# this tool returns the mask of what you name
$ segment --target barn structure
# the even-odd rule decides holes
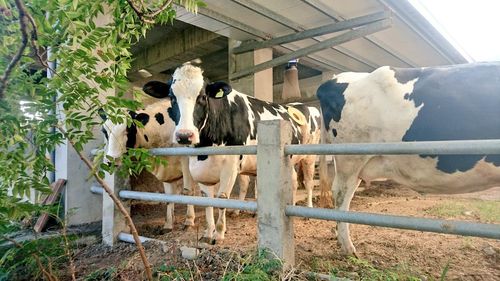
[[[205,0],[206,6],[200,7],[196,15],[188,12],[180,6],[176,6],[177,18],[172,25],[156,26],[139,42],[132,49],[135,59],[128,77],[134,87],[141,87],[149,80],[167,80],[176,67],[187,61],[201,65],[207,78],[213,81],[221,80],[230,82],[235,89],[268,101],[282,102],[292,100],[316,104],[315,91],[319,85],[336,73],[347,71],[371,71],[380,66],[387,65],[403,67],[436,66],[468,62],[407,0],[283,0],[275,1],[253,0]],[[89,188],[93,183],[88,180],[88,172],[70,145],[62,145],[56,152],[56,178],[67,178],[67,186],[65,194],[65,214],[69,226],[100,221],[102,217],[103,208],[113,208],[112,202],[104,197],[91,193]],[[299,58],[298,71],[300,94],[290,95],[282,93],[284,81],[288,79],[285,69],[288,61]],[[86,147],[87,154],[102,142],[101,132],[96,132],[97,140]],[[117,181],[121,179],[114,178],[108,180]]]

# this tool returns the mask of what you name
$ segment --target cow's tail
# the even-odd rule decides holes
[[[331,189],[331,183],[330,176],[333,176],[328,174],[328,168],[326,159],[326,155],[319,155],[319,166],[320,188],[320,198],[319,203],[320,207],[325,208],[333,208],[333,201]],[[322,112],[320,108],[320,125],[321,129],[320,138],[320,144],[326,144],[326,129],[323,120]]]

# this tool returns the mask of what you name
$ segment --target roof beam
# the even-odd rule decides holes
[[[258,49],[270,47],[281,44],[284,44],[327,34],[354,28],[378,21],[390,18],[392,14],[388,11],[384,11],[343,21],[330,24],[300,32],[298,32],[264,41],[244,43],[238,47],[233,49],[233,54],[238,54]],[[240,1],[242,0],[235,0]]]
[[[328,17],[336,21],[340,21],[344,18],[328,6],[321,2],[314,0],[302,0],[302,1]],[[409,60],[409,59],[398,54],[396,54],[388,50],[375,41],[369,38],[364,38],[369,42],[373,44],[383,50],[390,55],[394,57],[403,63],[409,65],[407,66],[413,67],[418,66]],[[386,7],[388,6],[384,3],[380,3]],[[378,2],[386,0],[378,0]],[[403,2],[405,1],[400,1]]]
[[[272,38],[271,35],[262,31],[219,13],[203,7],[198,7],[198,14],[199,14],[223,23],[259,38],[266,40]],[[336,64],[329,62],[327,63],[320,59],[308,56],[302,60],[302,64],[320,67],[326,69],[332,70],[347,69],[344,67],[340,67]],[[174,5],[179,8],[184,9],[182,6],[175,4]],[[290,49],[287,47],[283,47],[283,49]]]
[[[302,58],[299,63],[303,65],[323,71],[336,71],[345,72],[350,70],[345,67],[330,61],[328,63],[324,63],[325,59],[314,54],[309,54],[306,58]],[[282,46],[280,45],[273,48],[279,56],[296,50],[289,47]]]
[[[292,28],[296,30],[304,30],[305,28],[285,17],[252,1],[246,0],[231,0],[263,16],[274,20],[280,23]]]
[[[251,7],[259,13],[264,16],[291,29],[296,32],[300,32],[306,29],[301,27],[301,26],[282,16],[274,17],[271,16],[274,12],[263,6],[254,3]],[[353,60],[366,66],[370,69],[376,69],[377,65],[364,58],[354,54],[351,51],[350,53],[340,49],[342,47],[332,47],[331,49],[343,56],[345,56]],[[329,61],[324,61],[330,65],[339,65]],[[310,39],[319,42],[322,40],[314,37]],[[242,2],[247,0],[232,0],[234,1],[238,1]],[[253,10],[247,6],[244,6],[251,10]],[[340,20],[334,20],[337,22]],[[310,56],[306,57],[310,59]],[[244,5],[240,3],[240,5]],[[316,9],[316,7],[312,7]]]
[[[271,35],[260,30],[256,29],[253,27],[240,22],[224,15],[209,9],[202,7],[198,7],[198,13],[228,25],[250,34],[251,34],[258,37],[267,39],[272,37]]]
[[[229,80],[237,79],[253,73],[285,63],[292,59],[299,58],[318,51],[329,48],[333,46],[345,43],[355,39],[363,37],[368,35],[388,28],[392,25],[392,21],[389,19],[378,21],[364,26],[354,30],[349,31],[340,35],[323,41],[318,43],[284,55],[272,60],[254,66],[254,67],[246,69],[230,74],[229,75]]]

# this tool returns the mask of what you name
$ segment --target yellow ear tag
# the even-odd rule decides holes
[[[297,109],[293,107],[289,106],[291,107],[288,107],[288,113],[290,116],[295,122],[301,126],[305,125],[307,122],[305,117],[303,113]]]
[[[224,95],[224,93],[222,89],[220,89],[215,96],[215,98],[222,98]]]

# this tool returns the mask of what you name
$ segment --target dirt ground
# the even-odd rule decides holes
[[[424,280],[438,279],[447,266],[446,280],[500,280],[500,241],[496,240],[403,230],[351,224],[351,235],[360,259],[367,261],[379,269],[404,268]],[[435,206],[451,203],[463,202],[480,199],[494,201],[494,208],[500,208],[500,187],[474,194],[451,196],[424,196],[392,182],[373,183],[370,188],[360,188],[353,200],[350,210],[387,214],[442,218],[447,218],[426,212]],[[180,265],[189,263],[181,259],[178,248],[182,245],[197,245],[197,238],[201,236],[204,228],[204,213],[202,208],[197,208],[197,227],[186,230],[181,229],[185,210],[182,206],[176,206],[176,224],[173,232],[164,234],[159,231],[164,222],[165,205],[135,205],[132,211],[141,235],[167,241],[166,245],[146,246],[153,263],[169,261]],[[333,232],[336,223],[312,219],[308,220],[297,218],[294,220],[295,236],[296,258],[297,267],[303,270],[328,273],[333,268],[349,269],[352,265],[347,258],[340,255]],[[227,251],[250,252],[256,250],[256,219],[252,214],[244,213],[237,217],[228,217],[227,223],[228,228],[225,241],[220,245],[214,246],[210,251]],[[102,251],[102,249],[86,249],[76,256],[77,268],[84,274],[96,269],[95,264],[104,267],[118,263],[139,266],[140,261],[132,246],[122,244],[117,249]],[[480,221],[475,212],[467,210],[452,218],[473,221]],[[206,281],[217,276],[203,275]],[[357,280],[357,274],[347,277]],[[121,280],[134,280],[133,276]]]

